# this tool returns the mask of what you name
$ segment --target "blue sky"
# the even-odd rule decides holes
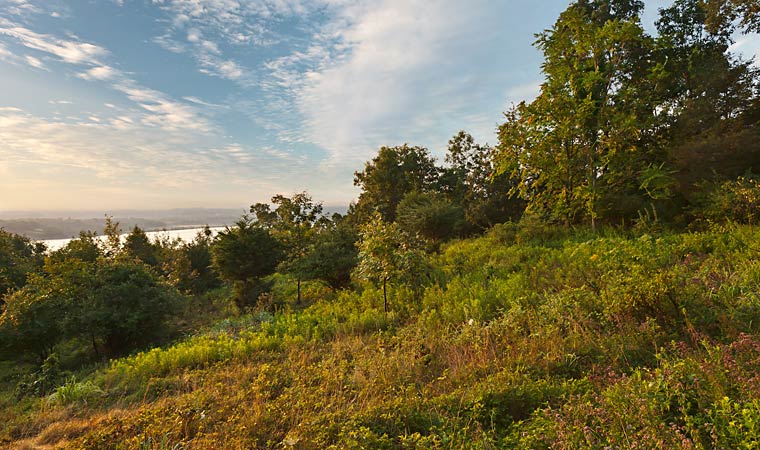
[[[462,128],[472,133],[480,142],[495,143],[495,129],[511,102],[534,98],[540,83],[541,55],[531,46],[535,33],[549,27],[569,2],[558,0],[86,0],[0,0],[0,210],[204,207],[243,207],[280,193],[287,194],[307,190],[325,204],[346,204],[358,194],[352,184],[353,174],[384,145],[412,144],[426,146],[442,160],[447,140]],[[759,47],[756,37],[740,37],[735,49],[752,57]],[[664,0],[647,2],[646,22],[650,23]]]

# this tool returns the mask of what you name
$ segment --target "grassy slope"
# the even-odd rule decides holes
[[[433,283],[421,294],[398,286],[392,290],[392,313],[385,318],[380,292],[328,294],[303,311],[256,315],[228,321],[176,345],[119,360],[89,377],[105,394],[73,396],[65,407],[44,401],[14,406],[1,398],[6,426],[0,426],[0,443],[14,440],[20,448],[502,448],[571,448],[617,446],[624,448],[734,448],[755,443],[760,433],[760,315],[760,232],[745,227],[726,232],[627,237],[526,236],[502,226],[483,238],[452,244],[434,261]]]

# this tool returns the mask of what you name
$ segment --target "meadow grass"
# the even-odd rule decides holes
[[[372,286],[322,296],[310,304],[227,319],[177,343],[112,361],[88,380],[110,395],[104,402],[76,406],[77,414],[91,416],[92,428],[61,446],[68,448],[460,448],[756,448],[760,409],[760,343],[757,335],[760,313],[759,233],[750,226],[702,232],[629,235],[614,232],[598,235],[546,230],[537,235],[517,235],[514,230],[498,228],[482,238],[451,243],[430,259],[434,270],[422,290],[393,284],[389,291],[391,310],[387,316],[382,309],[382,293]]]

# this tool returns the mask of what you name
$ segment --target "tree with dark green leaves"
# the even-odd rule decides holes
[[[257,224],[271,231],[275,238],[280,241],[284,253],[284,257],[279,266],[280,270],[295,277],[297,282],[297,302],[301,303],[301,282],[308,277],[308,272],[305,259],[314,239],[315,227],[319,221],[324,220],[322,213],[323,208],[321,203],[315,203],[307,192],[301,192],[289,197],[281,195],[276,195],[271,199],[274,209],[267,204],[259,203],[252,205],[250,210],[254,215]]]
[[[707,22],[708,28],[711,32],[715,32],[720,29],[728,27],[733,22],[738,20],[740,26],[744,28],[745,33],[756,32],[760,32],[760,0],[706,0],[704,4],[707,14]]]
[[[308,278],[323,281],[335,290],[347,288],[351,282],[351,274],[357,263],[357,252],[356,243],[358,239],[358,234],[355,228],[342,216],[335,214],[329,221],[321,221],[316,228],[311,245],[303,262],[303,267]]]
[[[428,244],[431,249],[436,249],[445,241],[463,235],[466,227],[464,211],[461,206],[453,203],[442,194],[433,192],[422,193],[414,191],[407,194],[398,205],[396,222],[401,229],[407,233],[417,236]]]
[[[144,230],[137,226],[135,226],[131,232],[127,236],[123,245],[122,250],[128,257],[135,258],[151,266],[156,266],[158,263],[157,250],[156,246],[149,239]]]
[[[98,237],[94,232],[89,232],[81,231],[78,237],[67,242],[65,246],[50,253],[49,258],[55,261],[61,261],[69,259],[76,259],[87,262],[94,262],[99,258],[104,256]]]
[[[195,238],[183,246],[182,250],[187,259],[190,272],[189,286],[189,290],[196,295],[210,290],[220,286],[220,281],[212,267],[212,256],[211,249],[213,241],[211,229],[207,225],[202,231],[198,232]]]
[[[141,348],[162,338],[170,333],[166,319],[177,313],[180,303],[180,296],[174,288],[160,279],[150,267],[139,261],[129,260],[114,260],[97,265],[91,291],[84,297],[76,300],[75,314],[76,334],[90,333],[94,337],[93,345],[101,344],[105,354],[110,356],[122,354],[136,348]]]
[[[406,194],[413,191],[426,192],[435,188],[438,174],[434,159],[426,148],[405,145],[394,147],[382,147],[375,158],[365,164],[364,170],[355,173],[354,184],[362,189],[357,203],[353,205],[349,213],[354,223],[363,223],[372,219],[374,212],[379,212],[384,221],[395,221],[397,206]]]
[[[657,23],[658,83],[662,98],[660,110],[667,119],[667,127],[663,134],[667,143],[667,164],[675,169],[676,188],[680,196],[691,202],[700,195],[704,181],[720,182],[726,180],[734,180],[749,170],[760,171],[760,104],[758,100],[758,72],[749,61],[743,61],[729,52],[735,27],[728,21],[718,28],[708,28],[709,13],[704,3],[691,0],[676,0],[671,7],[662,9]]]
[[[138,261],[123,259],[109,259],[101,258],[94,262],[73,258],[64,260],[49,259],[42,274],[33,276],[27,285],[8,297],[7,308],[0,317],[0,330],[6,344],[17,352],[30,352],[38,355],[42,362],[59,343],[78,337],[83,342],[90,342],[96,355],[114,356],[153,343],[168,332],[167,319],[177,311],[179,300],[178,292],[163,282],[149,267]]]
[[[268,288],[263,282],[263,278],[274,273],[277,267],[282,260],[282,247],[279,241],[269,231],[246,214],[232,227],[228,227],[216,236],[211,248],[213,267],[222,279],[232,283],[235,290],[235,300],[239,308],[254,305],[260,294],[265,292]]]
[[[489,146],[476,143],[472,136],[464,131],[460,132],[449,140],[445,162],[449,165],[442,169],[439,181],[440,191],[446,195],[453,203],[462,207],[467,221],[475,230],[483,231],[498,223],[519,220],[524,209],[524,201],[509,193],[516,186],[516,182],[510,178],[510,173],[496,173],[494,165],[495,151]]]
[[[46,277],[39,275],[33,275],[26,286],[5,297],[6,301],[4,310],[0,316],[0,344],[5,352],[20,355],[34,355],[41,364],[52,352],[54,348],[63,338],[63,319],[71,308],[70,298],[61,294],[67,291],[66,287],[52,282]],[[68,291],[72,290],[71,286]]]

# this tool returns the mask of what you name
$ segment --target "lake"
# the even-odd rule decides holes
[[[154,231],[146,232],[146,234],[151,241],[155,241],[157,239],[167,237],[172,240],[178,238],[179,238],[186,242],[190,242],[194,239],[198,232],[203,231],[202,227],[196,228],[170,230]],[[49,251],[54,251],[63,247],[73,239],[71,237],[66,239],[40,240],[48,246]],[[212,237],[220,231],[225,229],[227,227],[211,227]],[[126,239],[128,233],[120,235],[122,242]],[[99,236],[99,240],[105,240],[105,236]]]

